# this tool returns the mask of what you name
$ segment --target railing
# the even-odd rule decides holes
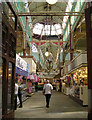
[[[87,54],[88,53],[84,52],[82,53],[81,53],[72,60],[68,66],[68,72],[70,72],[79,67],[83,65],[87,64]]]

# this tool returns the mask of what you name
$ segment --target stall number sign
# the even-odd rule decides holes
[[[20,56],[16,54],[16,66],[21,69],[25,71],[28,71],[28,65]]]

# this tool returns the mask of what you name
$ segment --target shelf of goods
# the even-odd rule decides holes
[[[80,100],[84,101],[83,102],[82,104],[85,106],[86,105],[88,105],[88,87],[86,86],[80,86]]]
[[[82,53],[80,54],[75,58],[71,61],[68,67],[68,74],[65,79],[66,83],[66,94],[69,94],[71,98],[72,98],[76,101],[83,105],[83,106],[88,105],[88,87],[87,72],[87,55],[86,53]],[[71,89],[68,89],[69,88]]]
[[[87,83],[88,85],[87,76],[87,67],[83,67],[79,68],[72,72],[68,75],[66,77],[66,83],[68,87],[66,87],[66,95],[69,95],[69,93],[72,98],[75,97],[74,100],[75,98],[77,102],[78,100],[80,104],[81,103],[83,105],[88,105],[88,90]]]

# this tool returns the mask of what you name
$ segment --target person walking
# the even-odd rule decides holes
[[[15,101],[14,110],[18,109],[17,108],[17,102],[18,90],[18,85],[16,80],[15,85]]]
[[[49,79],[48,81],[47,79],[46,84],[44,84],[43,91],[43,95],[45,95],[46,99],[46,107],[49,108],[49,104],[52,92],[53,88],[53,86],[49,83]]]
[[[35,82],[35,92],[39,91],[38,90],[38,82]]]
[[[19,86],[18,89],[18,96],[20,103],[19,108],[20,108],[24,107],[22,105],[22,97],[21,86]]]
[[[22,79],[20,83],[19,81],[18,88],[18,95],[19,101],[20,103],[19,108],[22,108],[23,107],[22,102],[22,94],[21,89],[22,91],[21,84],[23,81]]]

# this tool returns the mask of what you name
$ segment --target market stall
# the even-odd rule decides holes
[[[82,104],[83,105],[88,105],[88,87],[87,72],[87,56],[86,52],[84,53],[80,53],[76,58],[72,60],[68,66],[68,74],[67,74],[65,79],[66,81],[66,88],[67,90],[66,95],[68,91],[68,93],[70,96],[72,98],[76,101]]]
[[[23,102],[26,98],[27,99],[26,95],[27,97],[27,78],[29,75],[29,66],[26,61],[24,61],[17,53],[16,55],[16,77],[18,84],[21,88],[22,94],[22,100]],[[19,103],[19,98],[18,100],[18,105]]]

